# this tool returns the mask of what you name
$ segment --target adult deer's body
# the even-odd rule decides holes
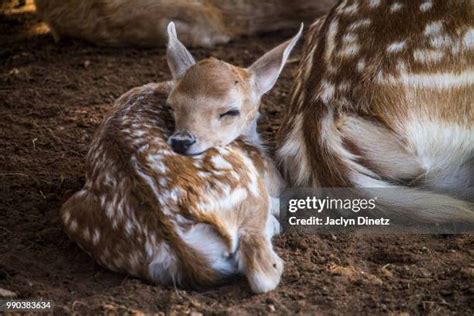
[[[336,0],[325,0],[311,1],[303,0],[291,1],[291,5],[285,0],[256,1],[250,0],[206,0],[202,1],[190,0],[88,0],[75,1],[54,0],[36,0],[39,16],[49,24],[56,39],[62,36],[70,36],[87,40],[100,45],[123,46],[127,45],[142,46],[164,46],[166,42],[166,26],[171,20],[175,21],[182,42],[186,45],[211,47],[217,44],[226,43],[230,40],[241,36],[295,27],[303,21],[309,21],[326,12],[335,4]]]
[[[461,199],[472,199],[474,180],[474,7],[472,1],[407,0],[403,1],[358,0],[354,1],[342,1],[325,16],[317,20],[310,28],[296,82],[293,89],[291,103],[278,136],[279,158],[287,180],[294,186],[391,188],[399,191],[394,197],[387,196],[385,202],[394,206],[401,212],[416,214],[421,220],[444,221],[448,219],[474,221],[473,205]]]
[[[265,292],[273,289],[279,282],[283,267],[281,260],[272,248],[271,238],[279,229],[278,221],[270,213],[272,209],[271,196],[278,196],[283,184],[277,171],[262,149],[255,129],[260,97],[273,86],[290,52],[301,33],[269,52],[247,69],[236,67],[213,58],[196,63],[191,55],[179,41],[173,24],[170,24],[167,57],[174,81],[164,97],[160,90],[168,85],[151,84],[131,90],[118,99],[114,109],[101,125],[94,138],[87,159],[87,173],[85,187],[66,202],[61,211],[66,233],[103,266],[150,280],[196,287],[215,284],[232,274],[246,274],[253,292]],[[168,107],[174,109],[172,119]],[[173,134],[173,118],[176,128]]]

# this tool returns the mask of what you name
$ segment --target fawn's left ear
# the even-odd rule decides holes
[[[167,29],[168,34],[167,55],[167,62],[171,72],[174,80],[179,79],[186,71],[190,67],[195,64],[195,60],[191,54],[182,43],[178,39],[176,30],[174,22],[169,22]]]
[[[283,43],[266,53],[250,66],[249,71],[251,75],[252,85],[254,90],[259,97],[270,90],[276,82],[292,50],[301,36],[303,28],[303,22],[297,34],[287,42]]]

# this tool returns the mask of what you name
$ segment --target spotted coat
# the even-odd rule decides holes
[[[294,186],[355,187],[397,187],[413,198],[419,193],[435,209],[443,208],[442,214],[453,208],[459,210],[460,218],[474,220],[472,205],[440,195],[430,194],[431,190],[444,192],[466,199],[472,198],[474,183],[474,23],[474,3],[469,0],[398,0],[394,1],[372,0],[346,0],[340,2],[326,15],[316,20],[308,30],[303,54],[293,88],[290,101],[277,136],[278,154],[281,168],[287,181]],[[413,186],[426,188],[426,193],[407,189]]]
[[[185,286],[200,287],[218,283],[231,275],[242,273],[251,278],[258,278],[266,274],[277,274],[279,279],[282,269],[282,261],[272,250],[270,238],[277,230],[274,217],[270,213],[270,197],[263,179],[272,164],[262,149],[241,139],[227,146],[211,149],[196,157],[182,156],[174,153],[166,141],[173,129],[173,119],[165,104],[166,95],[161,84],[150,84],[130,90],[119,98],[111,112],[100,126],[94,137],[87,157],[85,186],[63,205],[61,213],[66,233],[100,264],[112,270],[123,272],[155,282],[172,283]]]

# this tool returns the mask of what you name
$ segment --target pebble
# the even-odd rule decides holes
[[[463,273],[466,277],[470,278],[474,278],[474,268],[465,268],[461,269],[462,275]]]
[[[13,298],[17,296],[17,293],[13,292],[12,291],[1,288],[0,289],[0,297],[5,298]]]

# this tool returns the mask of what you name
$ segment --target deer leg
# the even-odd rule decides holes
[[[360,163],[383,178],[404,184],[408,183],[423,176],[424,170],[414,154],[409,151],[403,144],[399,138],[391,131],[377,123],[358,117],[348,115],[342,119],[343,123],[340,129],[342,134],[341,137],[349,144],[348,148],[353,150],[355,155],[360,158]]]
[[[241,231],[239,242],[239,249],[237,253],[237,259],[239,270],[246,275],[252,290],[256,293],[264,293],[273,290],[279,284],[282,272],[283,272],[283,262],[279,256],[274,251],[270,240],[262,231],[248,230]]]

